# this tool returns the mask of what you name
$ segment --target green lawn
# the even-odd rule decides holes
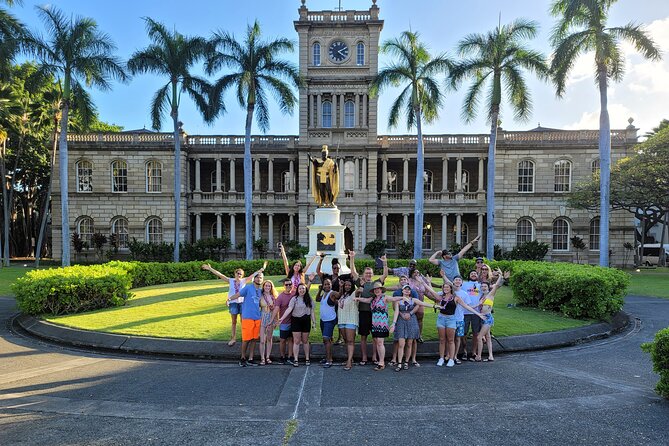
[[[18,278],[23,276],[27,272],[33,269],[32,267],[27,267],[12,265],[13,266],[0,268],[0,296],[13,296],[10,286]]]
[[[66,326],[113,333],[172,338],[206,340],[228,340],[230,335],[230,319],[227,308],[223,303],[228,286],[221,281],[214,280],[163,285],[143,288],[134,290],[135,296],[129,300],[126,306],[95,311],[82,314],[53,317],[46,317],[48,321]],[[592,322],[569,319],[557,314],[534,309],[506,307],[514,301],[511,288],[505,287],[497,294],[495,309],[495,325],[493,331],[496,336],[505,336],[552,331],[586,325]],[[430,309],[425,312],[424,339],[436,339],[435,313]],[[316,341],[320,340],[320,330],[312,331],[311,340]],[[397,277],[388,278],[387,285],[397,284]],[[280,281],[282,276],[271,277],[275,282]],[[315,294],[315,286],[311,294]]]
[[[669,268],[659,268],[655,269],[644,269],[628,271],[631,277],[631,284],[628,290],[628,294],[644,296],[654,296],[658,297],[669,298]]]

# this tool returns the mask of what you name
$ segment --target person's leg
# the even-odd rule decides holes
[[[299,363],[298,362],[299,352],[299,347],[301,340],[301,333],[299,332],[294,332],[292,333],[293,337],[293,355],[295,364]]]
[[[372,362],[376,361],[376,362],[380,361],[378,359],[378,354],[377,345],[379,345],[375,342],[372,342]]]
[[[419,338],[421,343],[422,341],[423,325],[424,313],[424,309],[421,305],[421,307],[419,307],[416,313],[416,317],[418,322],[419,328]]]
[[[446,334],[448,346],[448,359],[451,360],[455,361],[455,333],[456,329],[454,328],[447,328],[446,330]]]
[[[488,360],[490,361],[494,361],[493,351],[492,340],[492,335],[489,327],[486,337],[486,338],[488,353]]]
[[[246,341],[242,340],[241,347],[241,359],[242,361],[246,361],[247,356],[246,355],[248,343],[248,341]]]
[[[476,338],[477,342],[476,346],[476,355],[475,359],[476,361],[480,361],[481,359],[481,355],[483,347],[483,336],[485,336],[486,326],[484,326],[481,331],[477,334]]]
[[[261,364],[265,364],[266,338],[265,331],[264,327],[261,327],[260,336],[259,348],[260,360]]]
[[[385,367],[384,361],[385,359],[385,351],[384,338],[375,338],[374,340],[375,342],[378,361],[378,366],[381,368]]]
[[[473,340],[472,342],[472,349],[468,351],[467,344],[467,337],[469,333],[471,325],[472,320],[472,316],[473,315],[469,314],[464,316],[464,331],[462,337],[464,353],[463,360],[471,359],[471,356],[475,356],[475,345]]]
[[[269,325],[266,329],[265,338],[266,336],[266,347],[265,358],[267,363],[270,363],[271,360],[270,357],[272,351],[273,341],[273,329],[271,325]]]
[[[355,329],[343,329],[343,334],[347,347],[347,358],[346,367],[351,368],[353,359],[355,343]]]
[[[394,363],[398,362],[397,357],[398,359],[398,345],[399,343],[397,339],[394,339],[393,344],[393,351],[391,361],[391,365]]]
[[[231,337],[228,343],[228,346],[232,346],[236,343],[237,325],[237,317],[238,317],[237,313],[231,313]]]
[[[472,343],[477,347],[473,349],[476,353],[475,361],[481,361],[482,343],[483,340],[480,334],[481,328],[482,328],[481,324],[481,320],[477,315],[472,315],[472,324],[471,322],[473,334],[472,339]]]
[[[412,341],[412,358],[411,360],[414,365],[418,365],[417,358],[416,360],[417,348],[417,341],[418,340],[414,339]]]
[[[258,339],[256,337],[248,342],[248,350],[249,348],[248,355],[248,359],[249,361],[253,361],[254,353],[256,344]]]
[[[361,347],[361,362],[365,364],[368,360],[367,351],[367,335],[363,336],[361,335],[360,345]]]
[[[310,346],[308,338],[309,336],[309,332],[303,332],[305,333],[301,333],[301,343],[303,344],[303,348],[305,355],[305,359],[308,363],[310,360]]]
[[[405,344],[404,360],[405,368],[407,367],[410,360],[412,353],[413,346],[415,345],[413,339],[406,339]]]
[[[397,352],[397,363],[401,366],[402,363],[404,358],[404,352],[406,343],[406,339],[402,338],[398,339],[398,340],[396,348]]]
[[[440,326],[439,328],[438,326],[439,344],[439,360],[442,362],[445,356],[446,346],[446,330],[445,328]]]

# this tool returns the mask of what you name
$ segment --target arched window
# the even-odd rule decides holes
[[[284,193],[286,193],[290,191],[290,187],[291,181],[290,172],[288,171],[283,171],[281,175],[281,188],[280,190]]]
[[[111,163],[111,169],[112,191],[113,193],[127,192],[127,163],[122,160],[116,160]]]
[[[146,192],[150,193],[153,192],[162,192],[162,165],[159,161],[151,160],[146,163]]]
[[[290,226],[289,222],[284,222],[280,227],[280,241],[283,243],[287,243],[291,238],[290,230]]]
[[[353,101],[346,101],[344,105],[344,127],[349,128],[354,127],[355,121],[355,105]]]
[[[461,226],[461,242],[465,244],[468,239],[468,226],[466,223],[462,223]],[[453,241],[457,240],[457,225],[453,225]]]
[[[518,192],[534,192],[534,170],[535,166],[533,161],[529,160],[523,160],[518,163]]]
[[[79,160],[76,164],[76,172],[77,192],[93,192],[92,178],[93,172],[93,166],[91,162],[87,160]]]
[[[213,170],[210,175],[210,191],[213,192],[216,190],[216,172],[217,171]],[[220,190],[225,191],[225,184],[224,173],[225,172],[221,171],[221,186]]]
[[[462,190],[465,192],[469,192],[469,182],[470,176],[468,171],[466,170],[462,170]]]
[[[534,227],[532,221],[528,218],[522,218],[518,220],[516,230],[516,239],[517,245],[534,240]]]
[[[387,245],[388,249],[396,249],[397,245],[399,231],[396,223],[392,222],[388,222],[387,235]]]
[[[321,47],[320,43],[314,43],[313,45],[313,49],[312,53],[313,57],[313,65],[316,66],[320,66],[321,64]]]
[[[398,190],[398,176],[396,171],[388,171],[387,176],[388,181],[387,188],[388,192],[391,192],[396,193]]]
[[[423,227],[423,233],[422,237],[423,241],[423,249],[432,251],[433,229],[433,228],[431,224],[432,223],[426,222]]]
[[[596,173],[598,173],[600,170],[600,159],[598,158],[591,162],[591,171],[593,175]]]
[[[163,242],[163,227],[161,219],[157,217],[152,217],[147,220],[146,225],[146,242],[151,243],[157,244]]]
[[[355,178],[356,174],[355,169],[355,163],[350,160],[344,162],[344,191],[353,191],[355,186]]]
[[[322,103],[322,127],[325,128],[331,128],[332,126],[332,104],[330,101],[326,101]]]
[[[218,222],[214,221],[211,226],[211,230],[210,235],[211,233],[211,238],[218,238],[217,233],[217,223]],[[227,233],[225,224],[223,222],[221,225],[221,234],[225,234]]]
[[[558,160],[554,165],[554,192],[570,192],[571,174],[571,162],[568,160]]]
[[[357,45],[357,50],[356,63],[359,67],[365,64],[365,45],[361,42],[360,41]]]
[[[424,183],[424,191],[427,192],[433,192],[433,172],[429,170],[425,170],[423,175]]]
[[[589,246],[590,250],[600,250],[600,217],[595,217],[590,221],[589,228]]]
[[[112,220],[111,225],[111,234],[116,236],[117,249],[127,249],[129,240],[128,221],[125,217],[117,217]]]
[[[567,251],[569,248],[569,224],[567,220],[563,218],[558,218],[553,222],[552,231],[552,249],[558,251]]]
[[[91,244],[92,236],[94,232],[94,222],[92,218],[87,216],[81,216],[77,223],[77,232],[79,235],[81,240],[86,244],[86,248],[90,248],[92,246]]]

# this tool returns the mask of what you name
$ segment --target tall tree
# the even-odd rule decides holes
[[[232,34],[220,31],[214,33],[211,42],[212,51],[206,65],[207,73],[212,74],[223,68],[227,68],[231,71],[223,75],[214,85],[215,98],[218,98],[229,88],[234,89],[237,101],[241,107],[246,109],[244,157],[245,231],[245,247],[247,259],[252,259],[253,251],[252,228],[252,181],[251,132],[254,116],[257,124],[262,132],[267,132],[270,122],[268,103],[268,95],[273,94],[283,114],[292,114],[297,101],[293,88],[297,88],[302,84],[297,67],[287,61],[280,59],[279,54],[294,50],[294,43],[282,37],[272,41],[261,40],[261,28],[257,21],[248,26],[243,43],[238,42]],[[219,98],[214,102],[223,103]]]
[[[116,48],[110,37],[99,30],[94,19],[80,17],[68,19],[61,11],[51,6],[49,7],[38,7],[38,12],[43,21],[48,33],[48,41],[37,35],[30,36],[29,41],[40,61],[40,70],[52,75],[62,83],[62,109],[59,142],[59,173],[61,200],[61,208],[62,266],[70,265],[70,242],[68,188],[68,153],[67,138],[70,107],[73,99],[73,91],[84,88],[82,81],[88,86],[95,86],[104,90],[111,90],[111,79],[125,81],[127,76],[120,62],[113,54]]]
[[[486,202],[487,200],[486,221],[487,225],[486,256],[490,259],[494,258],[495,229],[495,191],[494,187],[495,173],[495,156],[498,126],[500,117],[503,91],[507,93],[508,101],[512,108],[516,119],[525,121],[529,118],[532,103],[523,72],[528,71],[535,73],[540,77],[547,77],[548,69],[544,55],[527,47],[524,41],[536,37],[538,24],[524,19],[519,19],[509,24],[501,25],[486,34],[471,34],[462,39],[458,45],[459,55],[465,58],[451,70],[451,83],[455,88],[461,81],[472,78],[473,82],[469,88],[463,105],[462,116],[467,123],[475,118],[481,95],[486,94],[486,106],[490,130],[488,155]]]
[[[211,87],[207,81],[191,73],[193,66],[206,58],[208,47],[206,38],[185,36],[175,30],[171,32],[162,24],[149,18],[145,18],[147,34],[152,42],[149,46],[134,53],[128,62],[128,69],[132,74],[151,73],[167,77],[169,81],[155,93],[151,105],[152,128],[160,130],[163,116],[168,109],[173,122],[174,156],[174,173],[175,228],[173,261],[179,263],[180,255],[181,166],[181,141],[179,115],[179,108],[182,93],[186,93],[194,102],[206,122],[212,122],[216,114],[208,101]]]
[[[399,125],[401,115],[406,115],[406,126],[410,131],[415,125],[417,132],[417,165],[415,187],[414,240],[414,258],[422,258],[424,209],[424,148],[422,132],[423,122],[431,124],[438,116],[438,111],[443,103],[443,95],[436,76],[447,74],[453,63],[443,54],[432,57],[427,48],[419,39],[419,33],[404,31],[399,37],[384,42],[381,47],[381,52],[390,56],[395,61],[382,69],[372,81],[371,94],[378,95],[386,88],[404,86],[403,90],[395,100],[391,108],[388,123],[391,128]]]
[[[631,22],[621,27],[608,27],[609,9],[617,0],[555,0],[551,8],[551,14],[558,18],[550,40],[554,50],[551,66],[552,75],[556,86],[556,93],[560,98],[564,94],[569,73],[579,57],[583,54],[594,52],[595,66],[595,80],[599,88],[600,98],[599,148],[600,160],[600,266],[609,266],[609,242],[611,149],[610,122],[608,111],[608,82],[622,80],[624,72],[624,55],[620,45],[622,40],[628,41],[647,59],[658,60],[661,56],[658,48],[642,27]]]

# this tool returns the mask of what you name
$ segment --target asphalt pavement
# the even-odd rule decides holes
[[[10,330],[9,321],[16,312],[12,299],[0,298],[0,420],[0,445],[249,445],[378,444],[413,445],[450,443],[461,444],[543,445],[584,443],[593,445],[644,444],[665,444],[669,425],[669,401],[658,398],[653,389],[657,380],[648,355],[638,347],[669,323],[669,300],[628,296],[625,306],[633,321],[623,332],[600,340],[561,349],[497,355],[495,363],[467,363],[452,368],[436,367],[433,359],[423,358],[420,367],[397,373],[389,369],[375,373],[370,366],[357,366],[347,372],[340,366],[324,369],[317,365],[293,367],[277,365],[241,368],[230,360],[169,359],[112,352],[95,352],[56,345]]]

